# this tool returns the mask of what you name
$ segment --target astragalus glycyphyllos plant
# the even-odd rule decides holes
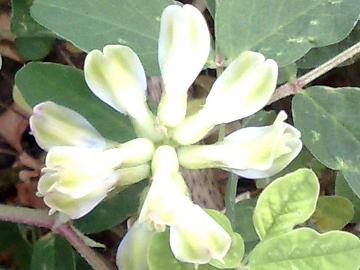
[[[124,270],[147,269],[146,245],[153,235],[169,232],[169,244],[173,254],[177,260],[197,266],[208,263],[225,269],[239,266],[243,254],[241,237],[218,220],[226,218],[220,214],[215,218],[193,202],[183,178],[179,171],[179,166],[193,169],[202,168],[221,168],[249,178],[260,178],[269,177],[280,171],[292,161],[301,150],[300,131],[285,123],[286,114],[282,111],[272,125],[264,127],[254,127],[241,129],[230,134],[223,140],[211,145],[192,145],[198,142],[219,124],[228,123],[249,116],[264,107],[273,93],[276,86],[278,69],[277,64],[259,53],[246,51],[234,59],[213,85],[207,98],[200,110],[191,115],[186,115],[188,89],[205,64],[210,51],[210,35],[205,21],[201,13],[190,5],[170,5],[162,12],[159,42],[159,65],[165,86],[156,115],[151,112],[146,103],[146,79],[144,70],[137,55],[128,47],[120,45],[108,45],[102,51],[94,50],[87,55],[84,68],[86,82],[95,95],[120,113],[127,115],[130,119],[138,138],[122,144],[105,139],[86,119],[74,111],[51,102],[45,102],[36,106],[30,121],[31,129],[40,146],[49,151],[43,173],[38,185],[38,193],[50,208],[50,214],[58,211],[67,215],[72,219],[80,218],[92,210],[114,188],[135,183],[145,178],[150,179],[150,186],[140,209],[139,218],[119,246],[117,260],[118,267]],[[136,249],[141,246],[145,253],[139,255]]]

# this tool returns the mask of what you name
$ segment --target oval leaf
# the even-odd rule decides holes
[[[338,230],[343,229],[345,225],[349,223],[352,219],[354,215],[354,207],[352,203],[347,199],[343,197],[337,196],[320,196],[314,213],[312,216],[312,221],[318,229],[322,232],[333,230]]]
[[[254,225],[257,232],[261,239],[268,238],[282,234],[292,230],[294,226],[304,222],[311,216],[315,209],[317,199],[319,192],[319,184],[316,176],[311,170],[305,169],[301,169],[289,174],[275,180],[265,188],[258,199],[253,218]]]
[[[315,231],[308,228],[301,228],[283,235],[269,239],[259,244],[253,251],[250,256],[248,265],[251,270],[287,270],[291,269],[312,270],[316,269],[337,270],[357,270],[360,266],[360,241],[356,236],[346,232],[336,231],[329,232],[324,234],[320,234]]]
[[[31,9],[31,14],[38,22],[56,33],[60,36],[70,41],[83,50],[88,51],[95,49],[102,49],[105,45],[112,44],[122,44],[130,47],[138,54],[144,65],[146,72],[152,75],[157,75],[159,72],[157,61],[157,53],[160,15],[163,9],[168,5],[173,4],[173,1],[167,0],[154,0],[150,1],[136,0],[107,0],[105,4],[102,0],[83,1],[73,0],[36,0]]]
[[[265,1],[261,0],[222,0],[219,5],[215,19],[216,31],[216,39],[222,53],[228,58],[234,58],[240,53],[246,50],[258,51],[264,54],[267,58],[271,58],[277,61],[279,66],[284,66],[289,64],[303,56],[310,48],[324,46],[338,42],[346,37],[353,28],[358,18],[360,11],[360,6],[358,0],[341,0],[337,1],[333,0],[269,0]]]
[[[54,234],[48,234],[42,238],[37,241],[34,245],[33,250],[30,269],[35,270],[43,269],[52,270],[75,269],[75,258],[73,250],[69,243],[65,240],[62,236]]]
[[[124,142],[135,137],[132,127],[128,118],[116,111],[96,97],[90,90],[86,84],[83,73],[81,70],[62,65],[49,63],[30,63],[17,72],[15,80],[17,86],[31,107],[43,101],[49,100],[72,109],[83,115],[105,138],[120,142]]]
[[[336,170],[341,170],[360,171],[360,128],[359,124],[360,114],[360,88],[345,87],[336,89],[323,86],[315,86],[309,88],[296,95],[293,99],[293,108],[294,124],[302,132],[302,140],[306,146],[319,161],[329,168]]]

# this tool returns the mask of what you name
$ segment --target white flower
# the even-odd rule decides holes
[[[144,70],[138,56],[128,47],[120,45],[108,45],[104,47],[103,52],[96,50],[91,51],[86,57],[84,67],[85,78],[88,85],[92,91],[96,96],[119,112],[129,116],[131,121],[138,136],[147,138],[156,141],[160,141],[163,135],[156,127],[155,118],[149,109],[146,103],[146,78]]]
[[[177,224],[170,227],[170,245],[175,257],[182,262],[193,263],[196,265],[209,263],[213,259],[223,262],[223,259],[230,247],[232,241],[230,235],[212,218],[198,205],[194,205],[190,208],[184,209],[183,213]]]
[[[187,91],[204,66],[210,50],[210,37],[206,22],[201,13],[194,7],[190,5],[184,5],[183,7],[176,5],[171,5],[164,9],[161,19],[159,41],[159,53],[158,51],[159,64],[164,84],[164,91],[162,95],[158,109],[158,116],[160,120],[164,125],[172,127],[180,123],[185,116],[187,104]]]
[[[215,82],[211,89],[204,105],[200,111],[188,117],[173,131],[172,138],[182,145],[187,145],[195,143],[204,137],[216,124],[227,123],[249,116],[264,107],[275,90],[278,71],[276,62],[270,59],[266,60],[262,54],[248,51],[243,53],[231,63]]]
[[[207,263],[212,259],[221,261],[226,254],[231,244],[231,238],[225,230],[201,208],[193,203],[190,198],[184,181],[178,171],[179,167],[175,149],[169,146],[161,146],[155,150],[152,167],[154,177],[150,188],[140,213],[139,219],[139,223],[147,222],[149,225],[149,229],[154,229],[161,232],[165,230],[166,226],[170,226],[170,245],[173,253],[176,258],[184,262],[193,263],[197,265]]]
[[[178,153],[179,160],[181,165],[189,169],[215,167],[231,171],[241,176],[255,179],[269,177],[277,173],[286,167],[298,154],[302,147],[302,143],[300,139],[300,132],[295,128],[283,121],[287,118],[285,111],[281,111],[278,116],[273,125],[262,127],[251,127],[238,130],[227,136],[224,140],[212,145],[200,145],[186,146],[179,148]]]
[[[103,149],[106,145],[106,141],[94,127],[82,116],[76,112],[70,109],[49,101],[36,105],[33,110],[33,114],[30,118],[30,127],[35,138],[40,147],[48,151],[51,147],[58,146],[78,146]]]
[[[50,214],[59,211],[65,213],[73,219],[79,218],[91,211],[107,194],[114,186],[118,180],[118,174],[116,168],[120,166],[123,158],[121,149],[116,149],[105,150],[89,148],[69,146],[60,146],[51,148],[46,158],[46,167],[41,171],[45,174],[41,178],[38,184],[38,196],[44,196],[44,201],[50,208]]]

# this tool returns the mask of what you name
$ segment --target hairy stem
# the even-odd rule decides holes
[[[60,223],[57,215],[49,216],[47,210],[32,209],[21,207],[4,205],[0,204],[0,220],[9,222],[13,222],[20,223],[33,226],[42,227],[50,229],[62,235],[80,254],[94,269],[103,270],[109,270],[116,269],[110,267],[101,259],[97,253],[84,243],[84,242],[79,236],[70,224],[69,222],[65,223]]]
[[[77,251],[93,268],[93,269],[102,270],[115,270],[116,268],[109,266],[105,261],[101,259],[97,253],[91,248],[85,244],[83,240],[76,232],[70,224],[71,223],[65,223],[55,228],[55,231],[63,236]]]
[[[332,69],[342,63],[359,53],[360,53],[360,41],[354,45],[336,56],[318,67],[314,69],[297,79],[293,82],[289,82],[277,88],[268,103],[268,105],[278,100],[293,94],[301,90],[301,88]]]

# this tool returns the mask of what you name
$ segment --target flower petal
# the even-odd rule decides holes
[[[201,145],[185,146],[178,149],[178,156],[180,164],[185,167],[190,169],[216,167],[231,171],[241,176],[249,178],[262,178],[269,177],[280,171],[288,165],[299,153],[302,147],[302,143],[300,139],[300,132],[295,128],[288,124],[283,122],[286,117],[285,112],[281,112],[273,125],[262,127],[251,127],[238,130],[229,135],[222,141],[212,145]]]
[[[215,259],[221,261],[224,256],[225,256],[231,245],[231,237],[224,229],[202,209],[197,205],[193,205],[191,209],[186,209],[184,216],[179,224],[170,228],[170,245],[175,257],[179,260],[184,262],[198,264],[203,264],[208,263],[211,259]]]
[[[278,68],[276,62],[271,59],[266,60],[262,54],[254,52],[246,51],[232,62],[215,82],[210,91],[203,109],[209,115],[208,117],[213,119],[214,124],[227,123],[246,117],[256,112],[265,106],[268,101],[275,90],[278,72]]]
[[[104,47],[103,52],[96,50],[91,51],[87,56],[85,61],[84,68],[85,78],[88,85],[95,95],[118,111],[137,119],[142,119],[147,116],[148,110],[146,104],[146,79],[144,70],[138,57],[131,49],[125,46],[117,45],[109,45]]]
[[[67,214],[71,219],[77,219],[87,214],[98,204],[105,198],[108,191],[105,187],[99,186],[98,188],[89,193],[85,196],[78,198],[73,198],[66,194],[62,193],[58,191],[54,191],[48,194],[44,198],[44,202],[51,208],[49,213],[51,214],[57,211]]]
[[[171,5],[164,9],[161,19],[159,42],[159,64],[165,87],[164,92],[159,104],[158,115],[161,121],[166,125],[171,126],[175,126],[184,118],[186,111],[187,93],[188,89],[202,69],[207,59],[210,49],[210,36],[205,19],[201,13],[194,7],[190,5],[185,5],[181,7],[177,5]]]
[[[35,138],[40,147],[48,151],[51,147],[58,146],[79,146],[93,148],[104,148],[106,144],[105,140],[95,128],[82,116],[76,112],[70,109],[52,102],[48,101],[36,105],[33,110],[33,114],[30,118],[30,127]]]
[[[152,163],[153,179],[139,216],[139,222],[148,222],[150,227],[154,228],[160,231],[164,230],[166,225],[172,225],[179,222],[179,218],[186,207],[193,204],[188,194],[187,187],[181,175],[178,170],[179,166],[175,151],[172,147],[163,145],[156,149]]]
[[[120,165],[123,158],[121,149],[114,148],[114,149],[105,150],[77,147],[63,146],[65,147],[55,147],[50,150],[46,158],[46,167],[44,171],[45,173],[40,180],[38,186],[39,192],[44,195],[55,190],[68,195],[70,197],[75,198],[79,198],[91,192],[99,186],[110,186],[115,184],[118,179],[117,175],[113,170]],[[51,181],[55,182],[51,185]],[[49,190],[45,190],[47,186]]]

